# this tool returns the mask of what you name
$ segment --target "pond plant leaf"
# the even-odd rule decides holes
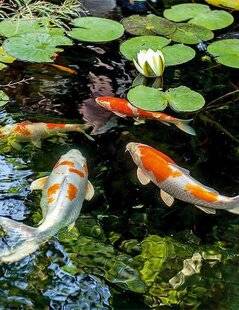
[[[15,61],[15,58],[9,55],[3,48],[4,47],[0,47],[0,70],[1,70],[7,67],[6,63],[7,64],[9,64]]]
[[[147,16],[148,22],[148,27],[155,33],[159,35],[162,35],[167,37],[171,35],[176,29],[177,28],[177,24],[162,17],[157,16],[153,14],[151,14]]]
[[[131,104],[132,104],[137,107],[145,110],[154,111],[160,111],[164,110],[167,106],[167,99],[164,93],[164,92],[159,89],[148,87],[141,85],[131,89],[128,93],[127,97]]]
[[[3,48],[11,55],[20,60],[32,62],[39,62],[37,63],[46,62],[52,62],[54,57],[57,53],[62,51],[62,49],[55,47],[61,45],[71,45],[72,41],[67,37],[61,36],[56,35],[52,36],[49,34],[39,32],[41,33],[29,33],[21,35],[16,37],[12,37],[4,41]]]
[[[234,20],[233,16],[229,13],[225,11],[221,10],[215,10],[209,12],[197,15],[197,16],[190,20],[190,23],[205,27],[206,28],[211,30],[215,30],[220,29],[227,27],[232,24]]]
[[[0,23],[0,35],[6,37],[10,37],[19,35],[27,33],[36,31],[39,32],[43,27],[43,25],[39,22],[43,20],[41,19],[17,19],[15,20],[11,19],[7,19],[1,22]]]
[[[205,101],[202,95],[197,92],[192,90],[189,88],[185,86],[180,86],[176,88],[172,88],[168,90],[167,90],[166,94],[168,101],[169,104],[172,109],[177,112],[192,112],[196,111],[200,109],[205,105]]]
[[[205,0],[207,3],[215,6],[220,7],[227,9],[239,10],[239,1],[237,0]]]
[[[169,9],[164,10],[163,14],[166,18],[175,22],[180,22],[188,20],[195,17],[200,14],[204,14],[211,11],[208,5],[193,3],[185,3],[183,4],[178,4],[173,6]]]
[[[9,100],[9,98],[5,92],[4,91],[0,91],[0,107],[4,106]]]
[[[94,42],[96,43],[113,41],[119,38],[123,35],[124,31],[124,27],[118,22],[109,19],[96,17],[81,17],[73,20],[73,24],[75,28],[68,32],[68,35],[75,39],[86,42]]]
[[[133,35],[145,35],[143,36],[150,35],[154,35],[154,33],[151,28],[150,22],[147,16],[135,15],[131,15],[133,16],[127,17],[122,19],[121,23],[122,23],[124,27],[127,32]]]
[[[165,62],[166,66],[170,66],[182,64],[187,62],[194,58],[196,54],[195,51],[195,50],[188,46],[186,46],[183,44],[175,44],[173,45],[167,46],[162,49],[163,54],[165,58]]]
[[[227,66],[235,68],[239,68],[239,39],[224,39],[226,40],[222,40],[211,43],[208,47],[207,50],[210,54],[214,56],[217,62],[226,66]]]

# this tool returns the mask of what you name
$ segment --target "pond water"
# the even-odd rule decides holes
[[[95,126],[93,130],[95,141],[90,141],[83,135],[76,133],[70,134],[64,143],[46,140],[39,150],[28,144],[22,150],[0,155],[0,215],[35,226],[42,218],[39,206],[41,193],[30,193],[30,182],[50,172],[60,156],[72,148],[79,148],[87,159],[90,179],[95,188],[95,197],[91,202],[85,202],[75,228],[70,233],[66,230],[61,232],[32,255],[14,264],[0,266],[0,309],[138,309],[160,308],[219,309],[239,309],[239,216],[219,210],[216,215],[207,215],[191,205],[179,201],[171,208],[166,207],[159,198],[159,189],[152,184],[143,187],[136,179],[136,168],[125,148],[127,143],[133,141],[148,144],[170,155],[179,165],[189,169],[195,178],[226,195],[233,196],[239,194],[239,125],[238,93],[214,102],[219,97],[239,89],[238,74],[236,70],[203,59],[205,53],[198,50],[196,58],[185,65],[170,67],[165,71],[164,80],[165,89],[185,85],[203,94],[209,104],[199,113],[193,115],[193,126],[198,133],[194,138],[174,128],[152,121],[137,125],[132,121],[119,118],[95,106],[94,98],[103,95],[124,96],[136,75],[134,68],[118,54],[119,42],[114,42],[106,45],[80,44],[65,49],[56,62],[71,67],[78,71],[76,76],[58,70],[49,65],[28,64],[16,62],[0,76],[0,85],[23,80],[27,81],[4,89],[12,100],[0,111],[1,126],[24,120],[54,122],[87,122]],[[99,1],[84,1],[94,15],[111,17],[118,20],[124,15],[130,14],[129,8],[121,6],[123,2],[105,1],[105,6],[99,5]],[[239,31],[237,25],[216,35]]]

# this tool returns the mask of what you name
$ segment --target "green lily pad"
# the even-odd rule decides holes
[[[121,23],[122,23],[124,27],[127,32],[133,35],[154,35],[154,32],[151,30],[149,21],[147,17],[148,16],[133,15],[129,17],[127,17],[122,19]]]
[[[141,85],[131,89],[128,93],[127,97],[131,104],[139,108],[150,111],[160,111],[164,110],[167,106],[167,99],[163,91],[160,90],[155,88],[148,87]]]
[[[182,44],[175,44],[175,45],[163,47],[162,51],[165,58],[165,62],[166,66],[170,66],[182,64],[187,62],[194,58],[196,53],[195,54],[195,50],[188,46],[186,46]]]
[[[180,4],[172,6],[170,9],[166,9],[163,14],[167,19],[177,22],[181,22],[195,17],[200,14],[204,14],[210,11],[210,9],[208,5],[199,4],[193,3],[186,3],[184,4]]]
[[[40,19],[19,19],[15,20],[9,19],[3,20],[5,21],[0,22],[0,35],[6,37],[10,37],[23,34],[25,33],[29,33],[29,31],[34,32],[34,31],[38,31],[42,28],[42,24],[40,23]]]
[[[0,107],[4,106],[9,100],[9,98],[5,92],[4,91],[0,91]]]
[[[180,86],[180,87],[170,89],[165,93],[169,104],[172,109],[177,112],[192,112],[196,111],[200,109],[205,105],[205,101],[203,96],[197,92],[192,90],[189,88],[184,86]]]
[[[20,60],[32,62],[52,62],[54,57],[57,53],[62,51],[62,49],[55,46],[62,45],[71,45],[72,41],[66,37],[62,36],[58,36],[56,35],[52,36],[46,33],[40,33],[29,33],[19,36],[10,38],[4,41],[3,48],[11,55]]]
[[[124,27],[118,22],[109,19],[94,17],[81,17],[73,20],[73,25],[78,28],[74,28],[67,33],[73,38],[81,41],[90,42],[107,42],[115,40],[119,38],[123,35],[124,31]]]
[[[157,36],[140,36],[138,37],[132,38],[124,42],[120,45],[120,51],[123,55],[125,57],[129,60],[133,60],[137,55],[137,53],[141,50],[150,48],[156,51],[156,50],[160,50],[164,47],[170,43],[170,40],[163,37]]]
[[[167,37],[169,36],[176,31],[177,25],[177,24],[166,19],[152,14],[151,14],[147,16],[148,23],[148,27],[154,32],[159,35],[162,35]]]
[[[239,68],[239,39],[224,39],[226,40],[222,40],[211,43],[208,47],[207,50],[210,54],[214,56],[217,62],[223,64],[223,65],[235,68]]]
[[[214,36],[213,32],[210,30],[201,26],[196,25],[187,23],[179,23],[175,32],[170,35],[170,38],[174,41],[186,44],[197,44],[201,42],[202,41],[206,41],[211,40]]]
[[[232,24],[234,20],[233,16],[229,13],[225,11],[221,10],[216,10],[212,11],[208,11],[210,12],[200,14],[190,20],[190,23],[205,27],[206,28],[211,30],[215,30],[220,29],[227,27]]]
[[[0,70],[2,70],[6,68],[8,66],[5,64],[9,64],[15,61],[15,58],[11,56],[8,54],[7,53],[3,48],[4,47],[0,47]]]

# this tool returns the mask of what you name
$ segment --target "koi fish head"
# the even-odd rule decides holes
[[[60,158],[60,161],[67,161],[65,160],[69,161],[76,162],[80,163],[84,165],[86,163],[86,159],[85,158],[80,151],[76,149],[72,149]]]
[[[126,151],[130,151],[129,152],[133,159],[137,166],[138,165],[139,165],[141,159],[141,155],[139,150],[139,146],[143,144],[131,142],[126,145]]]
[[[96,103],[105,108],[109,110],[110,108],[112,97],[106,96],[101,96],[103,97],[98,97],[95,99]]]

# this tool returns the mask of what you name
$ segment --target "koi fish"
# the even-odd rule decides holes
[[[196,135],[195,131],[188,123],[193,120],[185,120],[179,119],[161,112],[152,112],[137,108],[130,104],[130,102],[125,99],[114,97],[98,97],[94,100],[101,106],[117,115],[117,116],[125,118],[128,117],[132,117],[137,120],[142,119],[157,120],[167,125],[173,124],[181,130],[187,133],[192,135]]]
[[[16,245],[10,246],[5,249],[0,249],[0,262],[15,262],[36,251],[40,245],[56,234],[61,228],[72,226],[78,217],[84,200],[90,200],[94,194],[94,189],[92,185],[88,180],[88,173],[86,160],[78,150],[73,149],[62,156],[53,169],[49,177],[40,178],[31,184],[31,190],[42,189],[42,196],[40,204],[42,209],[43,219],[38,227],[34,228],[7,218],[0,217],[0,225],[9,237],[15,237],[16,241]]]
[[[151,181],[161,189],[160,194],[163,201],[170,207],[173,203],[175,198],[194,205],[203,211],[210,214],[215,214],[217,209],[223,209],[235,214],[239,214],[239,196],[232,197],[228,197],[221,195],[213,189],[204,185],[193,178],[188,170],[179,166],[169,157],[163,153],[147,145],[136,143],[130,143],[125,147],[130,153],[134,162],[138,166],[137,175],[140,182],[144,185],[148,184]]]
[[[7,139],[10,144],[16,149],[21,149],[20,143],[26,142],[30,142],[34,145],[39,148],[41,147],[41,140],[54,136],[64,136],[65,133],[70,132],[80,132],[86,135],[88,139],[93,140],[89,135],[84,132],[84,129],[88,127],[88,125],[76,124],[67,124],[45,123],[41,122],[37,123],[33,123],[28,121],[17,123],[4,126],[0,128],[0,140]]]
[[[52,64],[50,64],[51,66],[59,70],[67,73],[72,75],[76,75],[78,74],[76,70],[62,65]]]

